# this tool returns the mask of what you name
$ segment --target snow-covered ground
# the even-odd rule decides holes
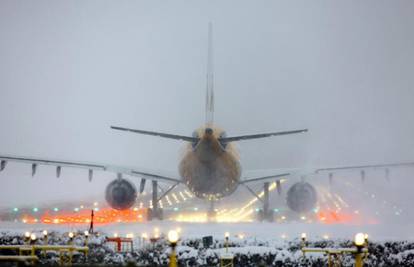
[[[300,249],[300,240],[293,238],[292,240],[269,237],[267,241],[251,236],[244,237],[243,239],[232,236],[229,241],[228,252],[222,238],[214,239],[212,245],[205,249],[200,238],[183,238],[179,241],[176,249],[179,266],[198,267],[219,266],[220,258],[224,255],[231,254],[234,259],[234,266],[240,267],[267,266],[327,266],[327,256],[321,253],[307,253],[305,257]],[[86,258],[82,253],[75,253],[73,259],[74,263],[83,264],[92,264],[140,266],[167,266],[171,250],[166,240],[162,237],[155,243],[142,243],[136,237],[133,251],[116,252],[113,246],[105,242],[106,234],[99,232],[89,237],[89,253]],[[369,242],[369,254],[365,261],[365,266],[414,266],[414,242],[398,241],[396,242]],[[344,247],[348,248],[353,247],[352,242],[348,239],[323,240],[308,241],[308,245],[312,247]],[[0,244],[24,244],[23,235],[19,232],[26,227],[15,229],[18,233],[4,230],[0,231]],[[49,231],[48,244],[67,244],[69,240],[68,235],[62,227],[57,231]],[[38,253],[40,264],[47,265],[59,264],[59,254],[51,251],[46,254]],[[353,266],[354,260],[352,254],[341,257],[342,266]],[[85,245],[85,237],[79,231],[75,236],[74,244],[79,245]],[[44,244],[45,240],[39,238],[35,244]],[[13,252],[1,251],[7,254]],[[41,236],[40,232],[36,233]]]
[[[181,229],[181,239],[178,244],[177,251],[180,266],[219,266],[219,258],[227,251],[224,247],[224,233],[228,231],[230,235],[228,252],[234,256],[235,266],[326,266],[326,256],[320,253],[312,253],[304,257],[300,249],[300,234],[305,231],[309,238],[309,246],[316,247],[353,247],[351,240],[355,232],[367,232],[372,238],[369,244],[370,254],[366,262],[368,266],[414,266],[414,242],[404,240],[413,239],[408,225],[390,226],[373,225],[361,226],[333,225],[325,225],[294,223],[279,224],[273,223],[201,223],[174,223],[166,221],[136,224],[118,224],[96,227],[99,235],[91,236],[89,240],[90,253],[86,260],[81,253],[74,257],[75,262],[97,263],[112,264],[123,264],[132,263],[145,266],[165,266],[168,262],[170,249],[165,238],[166,233],[172,229]],[[23,244],[23,235],[25,231],[35,232],[39,238],[42,230],[47,229],[49,233],[49,244],[68,244],[68,231],[76,231],[75,245],[84,245],[83,231],[87,229],[87,225],[79,226],[30,224],[3,222],[0,226],[0,244]],[[128,234],[134,234],[134,252],[117,253],[112,245],[104,242],[106,237],[111,237],[116,233],[119,237]],[[161,238],[155,243],[151,243],[147,240],[143,242],[140,237],[143,232],[152,237],[156,228]],[[39,255],[43,264],[55,264],[59,259],[58,255],[48,253],[46,257]],[[209,249],[204,248],[201,238],[209,235],[213,235],[213,244]],[[353,266],[353,259],[350,255],[343,258],[343,266]],[[44,240],[38,239],[37,243],[42,244]]]
[[[337,224],[333,225],[317,224],[295,223],[286,223],[282,224],[261,222],[251,223],[179,223],[167,221],[153,221],[153,222],[130,224],[125,224],[121,223],[103,226],[96,226],[95,229],[110,235],[117,233],[120,237],[132,233],[136,236],[141,236],[142,233],[152,234],[157,227],[160,233],[166,234],[169,230],[180,228],[182,238],[198,238],[211,235],[215,238],[223,238],[225,232],[229,232],[232,237],[237,238],[241,235],[246,238],[251,237],[260,240],[291,240],[300,237],[301,233],[306,232],[310,240],[315,239],[352,239],[355,234],[359,232],[368,233],[371,240],[378,241],[387,241],[414,240],[414,223],[398,224],[355,225],[345,225]],[[81,230],[86,230],[89,225],[75,225],[71,226],[67,225],[43,224],[28,224],[9,222],[0,222],[0,229],[20,233],[29,230],[36,230],[40,231],[45,229],[63,232]]]

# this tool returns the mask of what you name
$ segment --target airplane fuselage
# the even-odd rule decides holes
[[[232,143],[224,144],[220,142],[220,137],[224,135],[224,130],[208,125],[197,129],[192,136],[200,138],[198,142],[188,145],[185,150],[183,157],[179,165],[179,172],[183,180],[190,190],[198,197],[203,199],[214,200],[230,195],[236,190],[241,174],[241,169],[237,152]]]

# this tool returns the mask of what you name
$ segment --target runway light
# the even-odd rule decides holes
[[[358,233],[355,235],[354,242],[357,247],[362,247],[364,245],[365,241],[365,235],[362,233]]]
[[[37,239],[36,234],[32,233],[30,236],[30,238],[33,242],[34,241]]]
[[[302,233],[301,236],[301,238],[304,242],[306,240],[307,236],[307,234],[306,233]]]
[[[172,230],[168,232],[168,238],[169,242],[173,244],[176,243],[177,243],[177,242],[179,238],[178,232],[174,230]]]

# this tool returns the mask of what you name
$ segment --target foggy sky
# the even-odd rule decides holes
[[[207,37],[207,24],[211,21],[214,27],[215,97],[215,122],[233,135],[308,128],[310,133],[239,142],[243,170],[314,166],[330,166],[407,161],[414,160],[414,74],[414,2],[410,1],[113,1],[12,1],[2,0],[0,6],[0,154],[6,154],[125,165],[176,174],[183,142],[109,130],[111,125],[189,135],[204,122],[204,113]],[[24,203],[102,195],[106,185],[115,175],[97,172],[93,184],[87,183],[87,171],[63,169],[61,179],[54,178],[55,168],[40,166],[36,177],[32,179],[30,165],[11,163],[0,176],[0,206]]]

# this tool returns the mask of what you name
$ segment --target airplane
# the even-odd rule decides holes
[[[139,193],[144,191],[146,180],[152,180],[152,200],[153,208],[149,210],[149,219],[157,218],[162,220],[162,211],[158,206],[158,202],[179,184],[184,184],[197,197],[211,202],[209,213],[214,217],[214,201],[230,195],[241,185],[245,186],[253,195],[263,202],[263,219],[271,220],[271,215],[269,209],[269,181],[276,180],[279,189],[281,178],[304,173],[303,170],[295,169],[287,171],[279,171],[271,175],[256,177],[243,177],[238,155],[233,143],[239,141],[243,141],[278,136],[306,133],[309,129],[303,129],[233,136],[228,136],[224,130],[216,126],[214,122],[214,91],[213,58],[212,27],[210,22],[208,32],[207,81],[206,85],[205,124],[197,129],[189,136],[112,126],[113,130],[122,131],[183,141],[187,143],[185,153],[178,167],[180,177],[165,176],[156,172],[148,172],[134,168],[95,163],[85,163],[73,161],[64,161],[36,158],[5,155],[0,155],[0,171],[4,170],[8,161],[24,162],[32,165],[32,176],[36,175],[37,165],[51,165],[56,166],[56,177],[60,176],[62,167],[68,167],[88,169],[89,180],[92,180],[94,170],[109,171],[117,174],[117,178],[106,187],[105,197],[109,205],[115,209],[128,209],[135,204],[137,193],[135,185],[121,175],[135,176],[141,178]],[[308,183],[303,181],[292,186],[292,192],[288,198],[288,204],[293,201],[291,209],[303,212],[315,205],[317,197],[314,188]],[[363,166],[347,166],[324,168],[316,168],[305,171],[309,174],[327,172],[331,173],[336,170],[383,168],[399,166],[413,166],[414,162],[382,164]],[[247,184],[263,182],[265,195],[260,198]],[[158,194],[158,182],[166,182],[172,184],[159,198]]]

